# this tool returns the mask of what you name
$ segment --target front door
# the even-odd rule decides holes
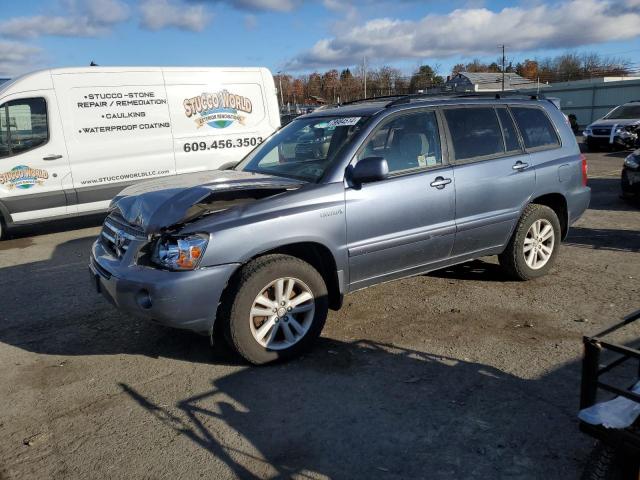
[[[394,116],[382,123],[370,136],[358,153],[356,160],[372,156],[383,156],[389,164],[390,176],[387,180],[347,188],[346,201],[347,237],[351,290],[425,270],[426,266],[447,258],[450,254],[454,240],[455,226],[454,218],[455,194],[452,169],[443,160],[440,132],[435,110],[419,110]]]
[[[11,95],[0,101],[0,201],[13,222],[22,222],[64,215],[68,213],[67,201],[64,189],[72,187],[68,156],[59,119],[58,107],[55,94],[51,89],[46,91]]]

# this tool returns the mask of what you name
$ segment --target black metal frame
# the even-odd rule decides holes
[[[637,383],[640,378],[640,350],[635,349],[606,341],[604,337],[640,319],[640,309],[625,317],[622,321],[591,337],[583,336],[584,354],[582,365],[582,376],[580,402],[580,410],[596,404],[599,389],[631,400],[640,403],[640,395],[630,391],[631,387]],[[580,420],[580,430],[585,433],[627,453],[636,457],[640,456],[640,429],[608,429],[599,425],[592,425]],[[638,376],[629,387],[629,390],[621,389],[600,380],[600,376],[627,362],[629,360],[638,360]],[[601,353],[605,350],[621,355],[606,365],[600,366]]]

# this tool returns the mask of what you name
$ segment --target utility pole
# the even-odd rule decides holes
[[[505,46],[504,44],[500,46],[502,49],[502,92],[504,92],[505,88]]]
[[[280,71],[278,72],[277,72],[279,79],[279,85],[281,101],[280,110],[283,111],[284,109],[283,91],[282,86],[282,72]]]
[[[367,77],[366,60],[366,56],[364,56],[363,59],[363,67],[364,87],[364,98],[367,98]]]

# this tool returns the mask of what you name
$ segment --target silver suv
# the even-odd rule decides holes
[[[606,147],[612,147],[628,149],[632,148],[636,148],[640,146],[640,101],[632,101],[617,107],[600,119],[587,126],[583,133],[588,147],[591,151],[596,151]]]
[[[351,104],[299,117],[261,144],[238,165],[230,169],[150,181],[124,190],[114,201],[101,234],[93,246],[90,264],[92,282],[119,310],[211,336],[219,329],[230,344],[249,361],[258,364],[296,355],[308,347],[321,332],[329,309],[339,309],[345,294],[387,281],[419,274],[487,255],[497,255],[507,274],[522,281],[537,278],[551,270],[570,225],[580,217],[590,203],[586,162],[562,113],[549,101],[518,97],[486,98],[465,95],[446,97],[407,96]]]

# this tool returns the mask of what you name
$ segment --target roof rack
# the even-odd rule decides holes
[[[364,98],[341,103],[336,106],[338,107],[360,103],[366,102],[383,101],[383,100],[400,99],[406,97],[411,96],[411,94],[398,94],[396,95],[391,95],[371,97]]]
[[[490,98],[494,99],[509,98],[518,98],[532,100],[538,100],[546,98],[541,94],[532,94],[515,91],[509,91],[505,92],[458,92],[448,93],[444,92],[436,93],[417,94],[405,95],[392,101],[385,106],[385,108],[403,104],[410,103],[414,100],[423,100],[435,98]]]

